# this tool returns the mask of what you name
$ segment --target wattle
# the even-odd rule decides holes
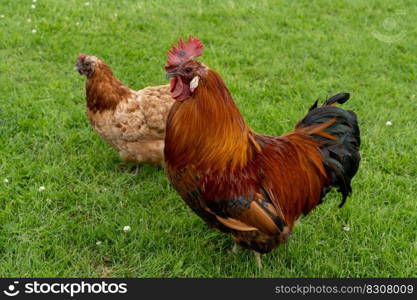
[[[174,99],[178,101],[183,101],[189,98],[191,94],[191,92],[188,85],[183,82],[180,78],[176,77],[171,80],[170,85],[170,90]]]

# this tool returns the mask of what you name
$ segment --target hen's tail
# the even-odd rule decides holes
[[[330,186],[338,187],[338,191],[343,195],[342,201],[339,207],[342,207],[352,190],[351,185],[351,181],[358,169],[361,157],[359,152],[360,142],[360,133],[355,113],[335,106],[337,103],[342,104],[349,99],[349,93],[340,93],[326,100],[322,106],[317,106],[318,100],[311,106],[306,116],[297,124],[296,129],[321,128],[320,131],[313,130],[311,135],[313,139],[321,142],[320,148],[323,155],[325,167],[330,179]],[[329,187],[325,187],[323,191],[323,196],[329,191]]]

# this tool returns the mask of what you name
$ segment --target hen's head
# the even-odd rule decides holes
[[[89,77],[93,74],[97,66],[99,61],[97,57],[93,56],[89,56],[84,54],[80,54],[77,59],[76,66],[75,64],[75,68],[79,73],[81,75],[85,75]]]
[[[172,96],[176,101],[183,101],[189,98],[197,88],[200,78],[204,77],[207,72],[207,67],[199,61],[194,60],[194,58],[198,57],[203,53],[204,46],[199,39],[190,37],[186,43],[181,38],[178,42],[178,46],[173,45],[171,50],[168,53],[167,65],[165,67],[167,78],[172,78],[170,83]]]

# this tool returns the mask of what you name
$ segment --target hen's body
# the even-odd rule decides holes
[[[247,126],[222,79],[215,71],[208,69],[206,74],[200,78],[200,83],[193,94],[188,100],[174,104],[167,121],[167,127],[165,153],[166,167],[170,181],[188,205],[210,226],[231,234],[237,243],[244,247],[263,253],[271,251],[279,244],[285,241],[297,218],[313,209],[332,186],[338,187],[344,198],[350,193],[350,180],[357,171],[359,162],[359,132],[354,113],[329,105],[347,100],[348,94],[342,94],[327,101],[324,106],[311,109],[308,115],[300,121],[295,130],[280,137],[265,136],[255,133]]]
[[[162,164],[164,160],[163,155],[166,118],[173,102],[168,85],[148,87],[138,91],[131,90],[114,77],[109,67],[97,58],[95,69],[92,74],[87,74],[86,90],[87,104],[87,115],[94,130],[119,153],[121,160],[141,164]]]

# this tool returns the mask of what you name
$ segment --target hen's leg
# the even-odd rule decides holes
[[[231,254],[237,254],[239,250],[238,246],[239,245],[235,242],[230,251]]]

